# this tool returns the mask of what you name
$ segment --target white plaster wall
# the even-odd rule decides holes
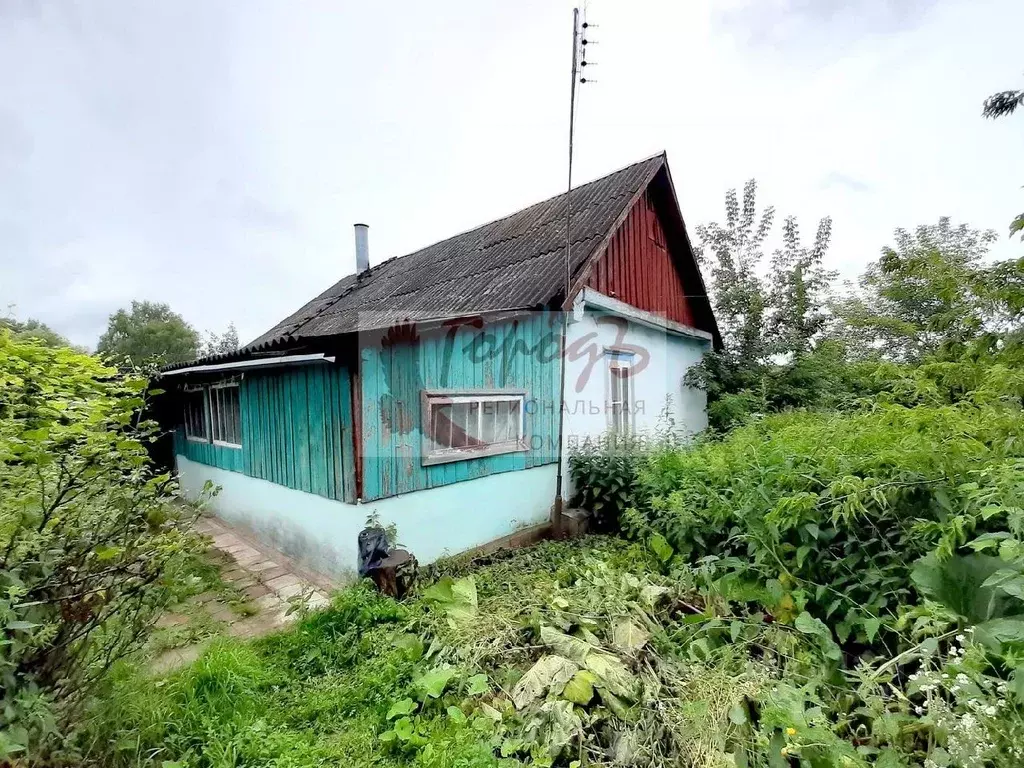
[[[649,358],[647,366],[632,378],[636,403],[643,402],[643,410],[633,415],[636,434],[653,434],[668,427],[666,416],[674,418],[676,436],[685,439],[707,428],[707,406],[705,392],[684,385],[683,380],[688,370],[699,363],[711,342],[666,332],[588,307],[580,320],[570,322],[567,331],[566,375],[564,396],[563,459],[566,485],[565,498],[570,499],[573,490],[568,471],[568,457],[573,445],[589,439],[599,438],[608,431],[610,414],[606,408],[607,388],[607,359],[602,355],[607,347],[629,345],[645,349]],[[590,365],[595,354],[598,362]]]
[[[429,563],[446,554],[454,554],[510,534],[516,529],[548,521],[556,491],[556,463],[522,471],[506,472],[359,505],[348,504],[191,461],[178,454],[177,459],[180,486],[187,498],[198,499],[207,480],[221,488],[209,505],[219,517],[248,531],[256,538],[308,568],[341,580],[355,579],[358,562],[357,537],[368,517],[376,511],[383,525],[396,524],[401,545],[413,553],[421,564]]]

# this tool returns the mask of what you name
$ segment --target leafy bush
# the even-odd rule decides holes
[[[0,763],[10,758],[43,760],[68,732],[97,683],[114,662],[139,647],[166,599],[165,568],[195,544],[182,530],[168,502],[173,486],[168,476],[151,473],[145,445],[155,426],[138,420],[147,382],[123,375],[70,348],[50,348],[35,340],[15,341],[7,331],[0,331],[0,553],[0,621],[5,637],[0,650]]]
[[[620,530],[620,519],[623,512],[636,503],[640,468],[651,449],[642,439],[619,439],[614,441],[587,442],[569,455],[569,469],[575,491],[570,503],[591,513],[591,528],[596,532],[611,533]]]
[[[626,516],[633,535],[659,534],[687,561],[727,573],[734,582],[748,582],[766,588],[772,612],[789,622],[802,610],[834,627],[839,640],[874,641],[881,621],[893,628],[900,605],[915,600],[909,572],[915,561],[941,544],[949,555],[972,534],[993,525],[993,493],[999,493],[1001,508],[1023,507],[1023,489],[1003,481],[1024,454],[1024,418],[1019,407],[1001,404],[902,407],[893,404],[847,414],[792,413],[767,417],[758,423],[735,430],[724,439],[689,451],[664,451],[651,458],[641,475],[647,506]]]

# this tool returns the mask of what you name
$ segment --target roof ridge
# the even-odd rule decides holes
[[[363,274],[347,274],[246,346],[246,350],[273,343],[345,333],[361,328],[360,307],[402,305],[422,292],[414,303],[476,313],[500,305],[535,306],[551,300],[554,281],[549,255],[565,248],[566,198],[574,202],[571,229],[572,246],[589,252],[624,215],[622,210],[668,163],[664,150],[574,186],[569,190],[543,199],[400,256],[389,257]]]
[[[410,252],[400,255],[390,256],[371,269],[414,255],[452,239],[463,236],[506,220],[533,208],[546,204],[565,196],[567,192],[561,192],[544,199],[527,205],[507,214],[448,236]],[[586,187],[645,163],[659,157],[665,158],[667,153],[663,150],[638,161],[631,163],[572,187],[571,192],[576,192]]]

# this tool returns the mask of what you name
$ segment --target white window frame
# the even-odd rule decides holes
[[[232,449],[242,449],[242,443],[234,443],[222,440],[214,439],[214,411],[212,390],[231,388],[238,388],[238,403],[239,409],[238,434],[239,440],[243,439],[242,434],[240,384],[240,378],[236,377],[217,382],[211,384],[191,385],[184,387],[183,391],[188,394],[201,393],[205,436],[196,436],[188,434],[188,430],[183,407],[182,420],[183,430],[188,441],[198,443],[211,444]]]
[[[636,356],[634,352],[613,348],[605,348],[604,355],[607,363],[605,376],[606,396],[606,408],[609,430],[613,435],[630,436],[635,433],[635,378],[632,374]],[[623,398],[616,399],[616,387],[623,382],[627,382]],[[624,369],[630,371],[629,375],[623,377],[613,371]],[[616,414],[616,405],[620,406],[620,410]]]
[[[186,387],[184,391],[187,395],[195,395],[197,392],[200,396],[204,431],[204,435],[200,436],[189,434],[189,429],[186,414],[186,410],[187,406],[183,406],[183,412],[182,417],[183,429],[187,440],[191,442],[204,443],[210,442],[212,431],[209,410],[208,398],[204,387],[200,386],[194,387]]]
[[[468,390],[423,390],[421,396],[421,429],[422,439],[421,462],[425,466],[525,451],[529,450],[529,440],[526,427],[526,413],[527,391],[523,389],[488,389]],[[503,402],[516,400],[519,404],[518,434],[515,439],[475,446],[441,449],[434,448],[430,433],[432,410],[436,406],[464,403]],[[477,434],[479,434],[483,408],[477,408],[478,425]]]
[[[240,390],[239,381],[226,381],[208,385],[206,393],[210,441],[212,444],[227,448],[238,449],[242,448],[241,442],[235,443],[214,438],[215,431],[214,426],[214,390],[234,389],[238,390],[237,394],[238,414],[238,420],[237,429],[239,440],[241,440],[241,413]],[[218,409],[218,417],[220,414]]]

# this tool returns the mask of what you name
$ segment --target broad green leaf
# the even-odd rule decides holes
[[[1024,643],[1024,615],[1020,616],[993,619],[975,626],[975,638],[980,642],[997,649],[1008,643],[1017,644]]]
[[[467,722],[467,717],[463,711],[457,706],[448,706],[446,711],[450,719],[454,722],[459,724],[463,724]]]
[[[394,722],[393,730],[397,737],[402,741],[409,741],[412,737],[415,730],[412,720],[408,717],[403,717]]]
[[[565,699],[581,706],[587,705],[592,699],[594,695],[594,685],[598,679],[591,673],[586,670],[579,670],[565,686],[563,690],[562,695]]]
[[[423,674],[414,680],[415,687],[422,693],[424,697],[435,698],[439,698],[443,693],[448,684],[458,673],[456,669],[448,667],[431,670]]]
[[[481,695],[487,693],[490,689],[488,682],[487,675],[483,674],[476,674],[467,679],[467,694],[471,696]]]
[[[593,650],[593,646],[582,640],[560,632],[544,624],[540,630],[540,639],[543,644],[549,647],[558,655],[569,659],[579,665],[584,664],[587,655]]]
[[[387,714],[386,719],[390,720],[413,713],[416,709],[418,705],[412,698],[406,698],[393,704]]]
[[[561,692],[566,683],[579,671],[579,666],[574,662],[566,658],[555,655],[547,655],[540,658],[522,677],[512,690],[511,695],[514,706],[518,709],[522,709],[534,701],[544,696],[548,690],[553,690],[556,694]]]
[[[449,624],[456,628],[460,625],[472,620],[476,617],[478,610],[478,598],[474,576],[467,576],[454,582],[450,577],[445,577],[423,592],[423,598],[429,603],[435,605],[446,613]]]
[[[615,647],[628,653],[634,653],[642,648],[647,642],[650,636],[650,633],[642,629],[628,619],[622,619],[613,627],[613,643]]]
[[[1019,599],[1024,600],[1024,574],[1019,566],[1001,569],[985,580],[981,587],[991,587],[999,590]]]
[[[600,687],[609,691],[617,696],[630,700],[635,700],[639,692],[639,681],[626,667],[620,659],[610,654],[598,651],[593,651],[587,655],[585,662],[586,669],[593,673]]]
[[[424,653],[423,640],[417,635],[408,633],[399,636],[394,640],[395,647],[405,652],[408,658],[413,661],[417,661],[423,657]]]
[[[923,594],[941,603],[971,623],[979,623],[1006,615],[1014,610],[1015,600],[986,585],[987,580],[1003,568],[1006,562],[997,557],[974,554],[963,556],[954,556],[943,562],[933,555],[920,559],[914,566],[911,576],[916,587]]]
[[[645,585],[640,592],[640,600],[643,605],[650,609],[655,608],[664,596],[670,593],[671,590],[667,587],[656,585]]]
[[[650,548],[660,562],[667,563],[674,556],[674,550],[665,537],[660,534],[655,533],[650,539],[649,544]]]
[[[730,722],[736,725],[744,725],[748,720],[746,709],[739,703],[735,703],[730,709],[728,715]]]

